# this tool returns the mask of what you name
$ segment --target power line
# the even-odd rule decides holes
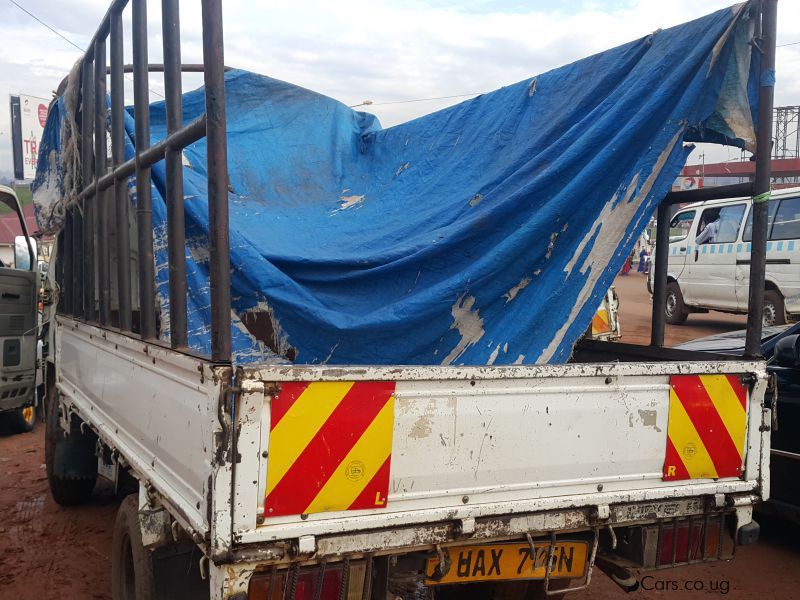
[[[399,104],[422,102],[428,101],[450,99],[465,97],[477,96],[488,92],[479,92],[477,93],[470,93],[446,96],[394,101],[379,102],[365,101],[354,106],[356,107],[361,106],[377,106]],[[796,45],[800,44],[800,40],[795,42],[787,43],[776,45],[777,48]]]
[[[415,99],[391,101],[371,103],[372,106],[376,106],[398,104],[412,103],[428,101],[458,98],[476,96],[486,92],[479,92],[477,93],[470,93],[454,95],[435,97]]]
[[[10,0],[8,1],[46,28],[80,51],[85,53],[85,49],[82,48],[65,36],[35,15],[19,4],[14,0]]]
[[[363,103],[354,105],[354,107],[370,105],[378,106],[413,103],[469,97],[481,95],[486,92],[478,92],[445,96],[425,98],[379,102],[364,101]],[[85,50],[44,21],[13,0],[8,1],[46,28],[80,51],[85,53]],[[800,44],[800,41],[776,45],[776,48],[796,45]],[[149,90],[153,93],[163,98],[163,95],[154,90]]]
[[[429,101],[450,99],[477,96],[487,92],[479,92],[477,93],[472,93],[435,97],[404,100],[389,101],[383,102],[376,102],[366,101],[354,106],[378,106],[400,104],[423,102]],[[777,48],[796,45],[800,44],[800,41],[799,41],[776,45]]]
[[[86,50],[61,33],[44,21],[19,4],[16,0],[10,0],[8,1],[43,26],[80,51],[85,54]],[[162,98],[165,96],[154,90],[149,90],[154,94]],[[126,77],[129,81],[133,81],[127,74]]]

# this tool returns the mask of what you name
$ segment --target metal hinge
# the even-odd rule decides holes
[[[298,537],[297,548],[297,553],[300,555],[308,555],[312,554],[316,552],[316,544],[315,537],[310,535],[305,536]]]

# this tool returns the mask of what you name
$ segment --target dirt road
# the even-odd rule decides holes
[[[110,598],[110,563],[111,533],[118,502],[107,489],[100,488],[89,505],[72,508],[61,508],[50,498],[44,464],[44,425],[39,423],[34,433],[14,435],[0,429],[0,599],[7,600]]]
[[[106,488],[99,489],[90,505],[68,509],[57,506],[49,496],[44,466],[43,428],[41,424],[34,433],[13,436],[0,430],[0,600],[110,598],[110,559],[111,533],[118,501]],[[626,594],[596,569],[590,590],[571,595],[572,600],[673,599],[696,599],[723,596],[740,600],[790,600],[800,597],[800,529],[781,522],[764,521],[761,540],[755,546],[740,548],[734,561],[657,572],[641,580],[643,588],[631,595]],[[645,343],[649,340],[650,302],[642,276],[633,273],[616,281],[621,303],[621,320],[624,342]],[[666,338],[669,344],[744,327],[745,317],[711,313],[707,315],[690,315],[687,325],[679,327],[667,326]]]
[[[641,344],[649,344],[652,305],[646,286],[645,276],[632,271],[629,275],[617,277],[615,284],[620,300],[620,317],[622,333],[622,341],[630,343]],[[665,342],[668,347],[687,341],[714,334],[746,328],[746,315],[734,315],[716,312],[690,314],[686,323],[680,326],[666,325]]]

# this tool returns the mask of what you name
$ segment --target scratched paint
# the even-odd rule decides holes
[[[341,204],[339,210],[345,210],[351,208],[360,204],[364,201],[365,195],[360,195],[340,196]]]
[[[638,409],[639,418],[641,422],[644,426],[651,427],[660,433],[662,430],[658,424],[658,412],[655,410],[650,410]]]
[[[478,309],[474,307],[475,303],[475,296],[470,296],[465,293],[458,298],[451,311],[454,320],[449,329],[457,329],[462,338],[459,341],[453,349],[445,358],[442,362],[442,365],[450,365],[469,347],[473,345],[484,336],[484,325],[483,320],[480,316]]]

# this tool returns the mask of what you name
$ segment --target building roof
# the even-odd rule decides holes
[[[13,212],[9,212],[0,216],[0,244],[13,244],[15,237],[22,234],[18,216]],[[39,229],[34,215],[34,209],[33,204],[29,204],[23,207],[23,213],[25,218],[29,233],[33,234]]]

